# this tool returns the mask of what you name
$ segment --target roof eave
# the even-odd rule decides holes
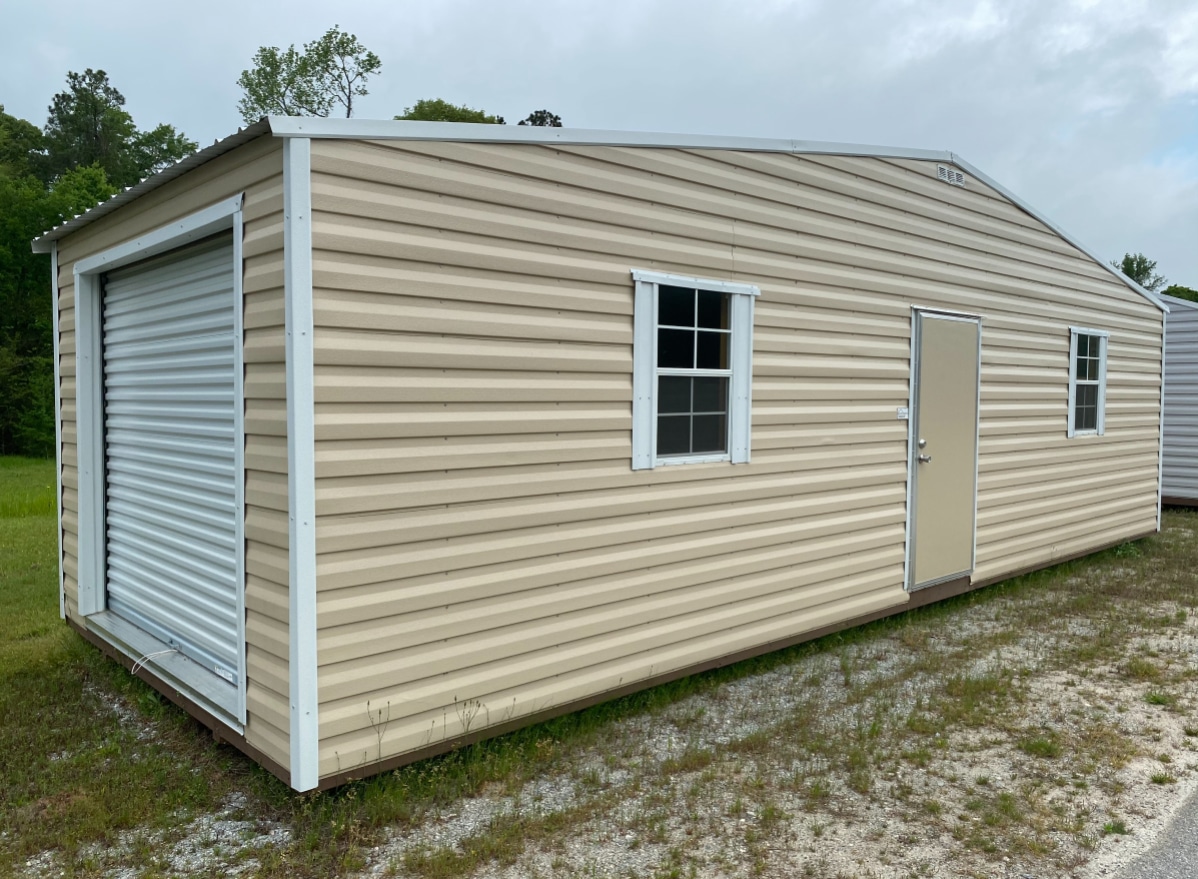
[[[51,253],[53,243],[68,234],[131,202],[171,180],[248,142],[270,132],[270,121],[264,118],[188,156],[116,194],[103,202],[44,233],[32,241],[32,250],[36,253]]]
[[[281,138],[302,137],[325,139],[437,141],[585,146],[638,147],[688,149],[712,149],[818,155],[834,155],[950,162],[996,191],[1078,249],[1163,312],[1169,312],[1169,306],[1156,295],[1130,279],[1014,193],[952,152],[829,142],[681,134],[441,122],[341,119],[313,117],[269,116],[151,176],[88,211],[52,229],[32,242],[33,252],[48,253],[57,240],[179,176],[255,138],[268,134]]]
[[[1146,299],[1163,312],[1168,313],[1170,307],[1155,294],[1137,283],[1101,258],[1097,253],[1086,246],[1020,197],[957,155],[951,154],[953,164],[1001,194],[1007,199],[1046,226],[1064,240],[1083,252],[1128,287]]]

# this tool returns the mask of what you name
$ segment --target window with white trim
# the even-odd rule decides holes
[[[1103,435],[1105,427],[1106,357],[1109,334],[1105,331],[1073,327],[1071,333],[1068,437],[1087,434]]]
[[[748,463],[750,453],[751,373],[753,302],[760,290],[752,285],[633,270],[636,286],[634,333],[633,469],[650,469],[659,465],[721,461]]]

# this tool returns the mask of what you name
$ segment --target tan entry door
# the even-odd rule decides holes
[[[912,466],[914,485],[914,520],[911,527],[913,576],[912,588],[928,586],[970,573],[973,569],[978,411],[980,320],[919,311],[915,313],[915,343]]]

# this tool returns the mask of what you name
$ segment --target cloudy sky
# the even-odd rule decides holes
[[[168,121],[204,145],[238,127],[236,78],[260,45],[303,44],[335,23],[354,33],[384,62],[356,116],[388,119],[421,98],[439,97],[516,119],[546,107],[576,127],[798,138],[953,150],[1014,191],[1107,259],[1144,251],[1171,281],[1198,288],[1198,0],[631,0],[576,2],[540,0],[364,0],[348,4],[214,0],[178,7],[160,2],[58,0],[52,5],[16,0],[5,5],[0,43],[0,101],[8,112],[42,125],[51,96],[63,87],[67,70],[105,69],[140,127]]]

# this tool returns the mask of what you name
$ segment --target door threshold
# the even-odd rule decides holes
[[[948,582],[961,579],[969,579],[972,573],[972,569],[967,570],[924,582],[907,589],[908,593],[912,593],[939,585]]]

